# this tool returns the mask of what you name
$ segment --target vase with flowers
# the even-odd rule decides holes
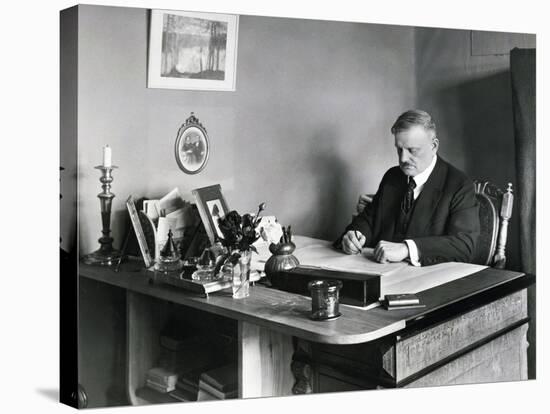
[[[257,227],[261,219],[260,213],[265,209],[266,203],[261,203],[258,207],[258,211],[254,216],[250,214],[245,214],[242,216],[236,211],[232,211],[223,217],[218,219],[218,225],[223,237],[219,240],[228,250],[227,258],[222,268],[222,272],[231,274],[232,280],[233,298],[243,298],[249,296],[250,273],[251,253],[257,251],[253,243],[257,241],[260,236]]]

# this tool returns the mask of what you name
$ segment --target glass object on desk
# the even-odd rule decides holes
[[[329,320],[338,318],[341,314],[339,311],[339,292],[343,285],[343,283],[339,280],[315,280],[308,283],[308,288],[311,292],[312,304],[312,310],[310,318],[314,320]]]
[[[232,271],[232,286],[233,298],[238,299],[245,298],[250,295],[249,287],[250,283],[250,273],[251,253],[250,249],[245,251],[239,251],[240,256],[237,261],[234,265]]]
[[[214,254],[210,248],[206,248],[203,252],[198,261],[197,265],[197,269],[191,276],[193,280],[202,281],[213,281],[218,279],[218,277],[215,273],[216,262],[216,258]]]
[[[181,260],[176,247],[173,239],[173,235],[170,229],[168,233],[168,238],[164,246],[160,252],[159,256],[155,262],[155,272],[164,273],[164,274],[173,272],[177,272],[181,270],[183,264]]]

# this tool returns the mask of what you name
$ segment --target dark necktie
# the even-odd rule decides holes
[[[403,211],[406,215],[409,212],[413,205],[414,201],[414,190],[416,186],[416,184],[414,180],[414,178],[410,177],[406,192],[401,205]]]

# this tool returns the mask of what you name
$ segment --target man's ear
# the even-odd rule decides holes
[[[435,137],[432,141],[432,147],[435,153],[436,151],[437,153],[437,151],[439,147],[439,140],[436,138]]]

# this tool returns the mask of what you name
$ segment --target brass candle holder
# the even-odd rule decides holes
[[[102,226],[102,237],[97,240],[100,244],[100,248],[94,252],[87,255],[83,258],[84,263],[88,264],[110,266],[115,264],[121,256],[121,252],[112,247],[113,239],[110,235],[111,231],[110,226],[112,199],[116,196],[110,190],[113,179],[111,174],[112,170],[118,168],[117,166],[101,166],[93,167],[101,171],[100,181],[102,184],[103,191],[96,196],[100,199]]]

